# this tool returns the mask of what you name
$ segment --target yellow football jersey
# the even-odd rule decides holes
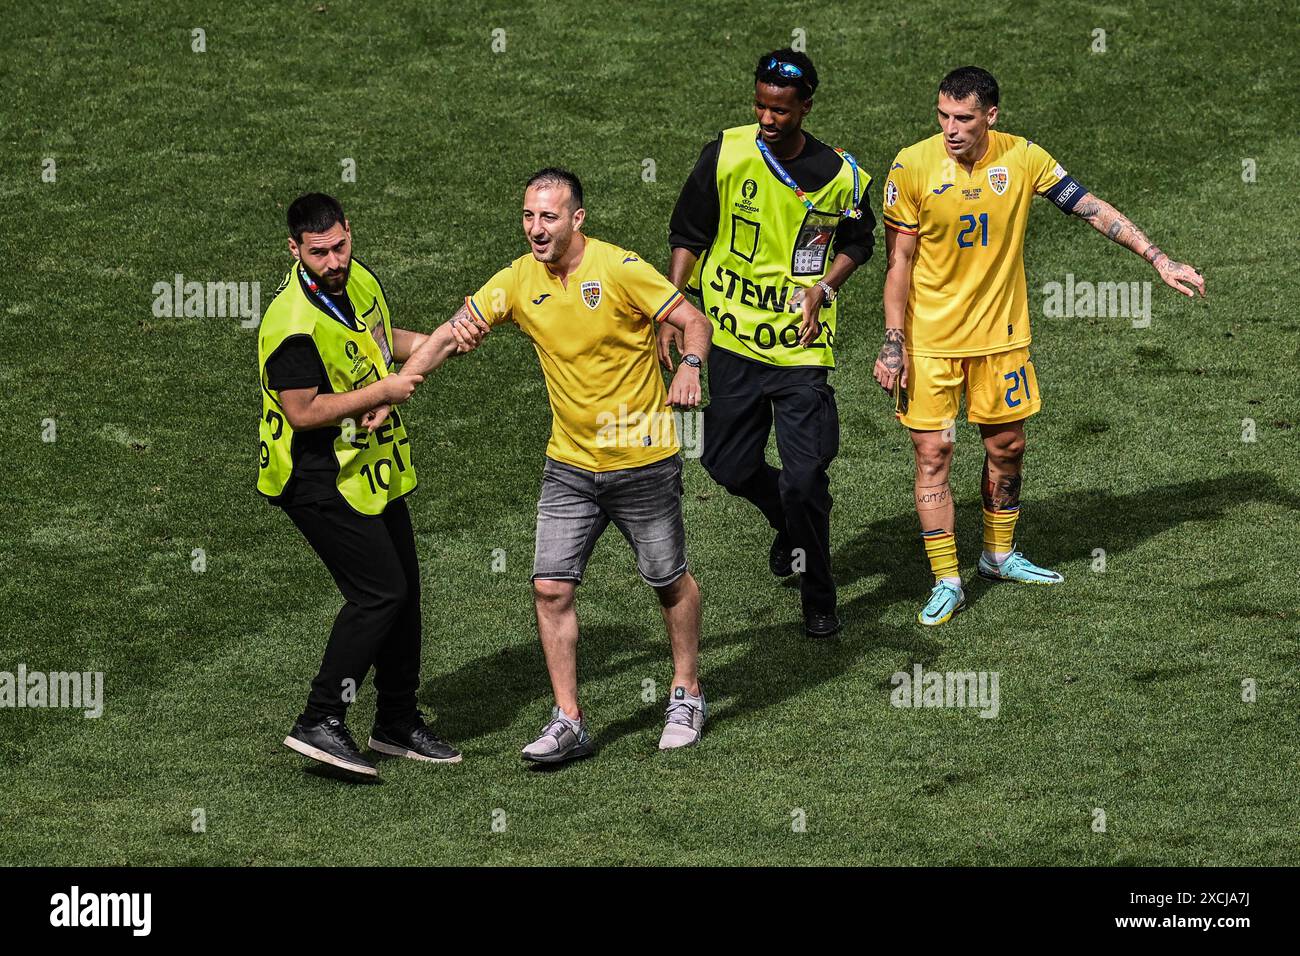
[[[679,447],[656,350],[656,324],[672,312],[684,297],[655,269],[634,253],[586,236],[583,257],[565,285],[530,253],[520,256],[466,299],[468,309],[492,326],[513,320],[533,342],[543,371],[554,420],[546,455],[560,462],[597,472],[647,465],[674,455]]]
[[[919,237],[911,278],[906,314],[905,335],[907,351],[920,355],[952,357],[991,354],[1028,345],[1031,340],[1023,259],[1023,244],[1031,200],[1035,194],[1048,196],[1067,212],[1084,192],[1043,148],[1021,137],[990,130],[987,152],[968,172],[948,156],[941,133],[899,151],[885,185],[883,210],[886,227]]]

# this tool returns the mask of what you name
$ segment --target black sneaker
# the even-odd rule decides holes
[[[332,716],[316,724],[305,724],[300,720],[296,722],[289,735],[283,741],[286,746],[319,762],[364,776],[377,777],[377,768],[362,756],[346,726],[338,717]]]
[[[805,628],[807,636],[817,639],[829,638],[839,632],[842,627],[842,623],[838,615],[833,611],[829,612],[807,611],[805,615]]]
[[[421,716],[417,716],[413,723],[386,728],[376,724],[372,729],[368,744],[375,751],[388,755],[438,763],[459,763],[462,759],[461,753],[448,742],[438,737],[425,725]]]
[[[769,567],[773,575],[779,578],[786,578],[794,573],[793,564],[792,548],[784,533],[778,533],[774,539],[769,555]]]

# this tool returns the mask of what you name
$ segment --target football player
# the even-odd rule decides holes
[[[1022,252],[1030,203],[1039,194],[1148,261],[1167,285],[1190,297],[1206,292],[1200,272],[1167,256],[1131,221],[1072,178],[1041,145],[997,130],[999,90],[994,76],[969,65],[951,71],[938,86],[937,117],[941,132],[900,151],[890,169],[883,200],[887,257],[884,293],[885,339],[873,372],[881,387],[896,395],[896,416],[910,430],[915,452],[915,500],[925,548],[936,583],[917,620],[923,625],[941,625],[964,607],[964,593],[958,569],[953,498],[948,482],[959,403],[964,392],[968,420],[979,425],[986,452],[982,482],[984,545],[977,572],[985,579],[1044,585],[1060,584],[1062,575],[1029,561],[1013,544],[1020,503],[1026,419],[1041,409],[1039,386],[1029,352],[1030,330]]]

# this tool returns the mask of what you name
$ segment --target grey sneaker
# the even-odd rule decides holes
[[[707,705],[702,693],[697,697],[692,697],[686,693],[685,687],[677,686],[673,691],[666,713],[666,723],[658,745],[660,750],[674,749],[695,744],[699,741],[707,714]]]
[[[522,759],[540,763],[558,763],[591,755],[594,751],[594,745],[589,735],[585,719],[580,718],[577,722],[570,720],[557,706],[552,708],[552,720],[542,728],[540,736],[521,751]]]

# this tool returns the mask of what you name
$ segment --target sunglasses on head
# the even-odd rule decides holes
[[[771,73],[776,73],[784,77],[795,79],[802,79],[804,75],[803,69],[796,64],[782,61],[774,57],[770,57],[765,66],[764,72]]]

